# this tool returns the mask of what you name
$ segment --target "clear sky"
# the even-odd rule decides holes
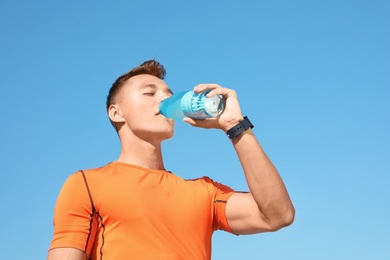
[[[44,259],[51,239],[53,210],[58,193],[67,177],[77,170],[101,166],[118,158],[120,146],[117,137],[106,116],[105,100],[109,87],[118,76],[148,59],[158,59],[167,69],[166,82],[174,92],[189,90],[198,83],[217,83],[237,91],[243,112],[255,124],[254,132],[282,175],[296,208],[296,219],[293,225],[278,232],[236,237],[225,232],[216,232],[213,241],[213,259],[295,259],[300,260],[357,259],[390,259],[390,188],[390,115],[390,2],[386,0],[263,1],[23,1],[0,0],[0,75],[2,121],[0,131],[1,259]],[[205,175],[239,190],[247,190],[246,183],[233,147],[222,131],[194,129],[182,122],[177,122],[174,137],[164,143],[165,167],[183,178],[193,178]]]

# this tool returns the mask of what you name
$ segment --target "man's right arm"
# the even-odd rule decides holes
[[[82,251],[78,249],[72,248],[54,248],[49,251],[47,258],[47,260],[86,260],[87,258],[85,252]]]
[[[87,247],[88,240],[91,236],[91,244],[94,240],[94,236],[90,235],[92,231],[91,226],[91,219],[92,209],[90,199],[88,195],[88,191],[86,187],[81,173],[78,172],[68,177],[68,178],[62,187],[57,199],[54,214],[53,224],[54,224],[53,238],[50,244],[47,256],[47,260],[87,260],[87,254],[84,250],[90,250],[90,246]]]

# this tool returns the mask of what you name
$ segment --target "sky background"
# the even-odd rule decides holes
[[[2,121],[0,131],[1,190],[0,241],[1,259],[45,259],[52,235],[53,211],[57,196],[66,178],[75,171],[102,166],[118,158],[120,147],[118,139],[106,116],[105,99],[109,88],[117,77],[148,59],[158,59],[167,69],[166,82],[174,92],[189,90],[198,83],[216,83],[236,90],[243,111],[255,126],[254,131],[263,147],[282,175],[296,209],[296,218],[293,225],[277,232],[237,237],[221,231],[214,233],[212,259],[297,259],[301,260],[324,259],[390,259],[390,166],[390,1],[381,0],[273,1],[24,1],[0,0],[0,76]],[[193,128],[182,122],[176,122],[175,136],[163,144],[165,167],[183,178],[194,178],[206,175],[237,190],[248,190],[233,146],[222,131]]]

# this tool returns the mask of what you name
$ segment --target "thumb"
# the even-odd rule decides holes
[[[204,119],[198,120],[200,119],[195,119],[187,117],[186,117],[182,120],[185,122],[195,127],[206,128],[216,128],[217,123],[216,122],[217,119],[215,118],[210,118]]]

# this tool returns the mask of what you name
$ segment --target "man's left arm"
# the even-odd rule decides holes
[[[226,207],[226,214],[229,225],[233,232],[237,234],[250,234],[271,231],[275,231],[292,223],[294,219],[295,211],[285,186],[277,170],[260,145],[250,128],[240,134],[232,140],[233,145],[235,149],[243,169],[250,193],[235,193],[228,199]],[[224,111],[219,117],[205,120],[194,120],[186,117],[184,121],[196,127],[209,128],[217,128],[226,132],[244,119],[242,115],[236,92],[230,89],[224,88],[216,84],[199,84],[194,89],[195,92],[202,92],[206,90],[212,90],[208,95],[221,94],[226,100],[226,106]]]
[[[226,213],[229,225],[233,232],[237,234],[248,234],[271,231],[275,231],[291,224],[294,219],[295,211],[285,186],[277,170],[258,142],[251,129],[248,129],[233,140],[231,140],[241,163],[250,192],[248,193],[235,193],[229,199],[226,206]]]

